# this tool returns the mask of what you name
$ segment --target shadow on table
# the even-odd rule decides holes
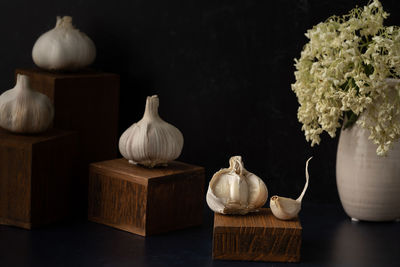
[[[303,229],[302,263],[317,264],[321,264],[331,266],[398,266],[400,259],[400,223],[396,222],[352,222],[350,218],[341,210],[331,208],[329,211],[336,213],[328,215],[323,212],[314,215],[308,214],[306,219],[302,221]]]

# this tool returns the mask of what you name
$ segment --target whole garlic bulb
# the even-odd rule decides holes
[[[49,70],[53,70],[68,71],[81,69],[93,63],[96,56],[96,49],[93,42],[85,33],[81,32],[72,25],[72,17],[68,16],[61,17],[57,17],[57,22],[55,28],[41,35],[34,45],[32,52],[33,61],[38,67]]]
[[[247,171],[244,167],[241,156],[232,156],[229,161],[230,166],[221,170],[214,174],[209,184],[206,199],[208,206],[215,212],[223,214],[239,214],[243,215],[248,213],[257,211],[257,209],[262,207],[267,202],[268,192],[266,185],[259,177],[252,173]]]
[[[32,90],[29,85],[29,76],[18,74],[15,87],[4,92],[0,97],[0,126],[12,132],[21,133],[37,133],[45,131],[50,125],[54,116],[54,108],[49,98],[45,95]]]
[[[301,210],[301,206],[302,200],[307,189],[309,181],[308,164],[312,157],[311,157],[307,160],[305,169],[306,181],[304,188],[301,194],[296,200],[289,198],[277,196],[276,195],[270,198],[270,206],[271,210],[275,217],[282,220],[289,220],[295,218]]]
[[[124,158],[128,159],[130,163],[143,165],[151,168],[158,165],[164,165],[180,156],[182,150],[184,141],[182,133],[177,128],[161,119],[158,113],[159,99],[157,95],[147,97],[145,110],[143,118],[139,122],[135,123],[122,134],[119,141],[119,149]]]

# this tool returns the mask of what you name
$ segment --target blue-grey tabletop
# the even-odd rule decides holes
[[[305,203],[300,217],[303,228],[301,255],[301,260],[300,264],[229,261],[212,261],[212,230],[213,214],[205,207],[204,214],[204,222],[202,226],[144,238],[130,233],[118,230],[99,224],[83,221],[77,221],[59,224],[29,231],[12,227],[0,226],[0,266],[191,266],[227,266],[231,267],[240,266],[399,266],[400,258],[400,223],[396,222],[375,223],[365,222],[352,222],[346,215],[339,205]]]

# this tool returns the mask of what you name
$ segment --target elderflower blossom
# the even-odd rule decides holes
[[[349,14],[340,17],[333,16],[315,26],[305,34],[309,41],[304,47],[299,59],[295,59],[295,74],[296,82],[291,85],[300,105],[298,109],[298,118],[301,123],[307,141],[311,141],[312,146],[320,143],[320,136],[323,131],[327,132],[331,137],[335,137],[336,129],[342,126],[342,123],[353,122],[357,119],[357,124],[369,130],[370,134],[369,138],[378,146],[377,155],[385,155],[396,140],[400,139],[400,84],[397,80],[400,76],[400,30],[397,26],[384,27],[383,22],[388,15],[378,0],[374,0],[367,6],[351,10]]]

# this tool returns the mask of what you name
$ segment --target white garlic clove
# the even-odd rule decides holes
[[[234,156],[229,159],[230,167],[228,168],[222,169],[214,174],[209,184],[206,199],[208,206],[215,212],[223,214],[239,214],[243,215],[252,212],[256,211],[264,205],[268,197],[268,191],[264,182],[257,176],[249,172],[244,168],[241,156]]]
[[[308,164],[312,157],[310,157],[306,163],[305,171],[306,181],[304,188],[300,196],[296,200],[289,198],[277,196],[276,195],[270,198],[270,208],[274,216],[282,220],[290,220],[296,217],[301,210],[301,206],[302,200],[307,189],[309,181]]]
[[[160,165],[164,165],[180,156],[183,146],[184,141],[182,133],[177,128],[161,119],[158,113],[159,99],[157,95],[147,97],[144,116],[139,122],[135,123],[122,134],[119,141],[119,149],[124,158],[128,159],[130,163],[143,165],[151,168]]]
[[[272,196],[270,202],[270,208],[275,217],[282,220],[289,220],[294,218],[297,216],[301,209],[301,202],[299,202],[293,199],[284,197],[274,196]]]
[[[3,128],[16,133],[39,133],[48,129],[54,117],[54,108],[49,98],[45,95],[32,90],[29,85],[29,77],[24,75],[18,74],[17,77],[17,81],[15,87],[3,93],[0,97],[0,126]]]
[[[249,185],[249,198],[248,200],[250,209],[251,208],[257,208],[261,207],[265,204],[268,197],[268,191],[266,186],[262,180],[260,178],[253,174],[248,172],[246,176],[248,185]]]
[[[92,64],[96,56],[96,48],[93,42],[85,33],[81,32],[72,25],[72,19],[69,15],[62,17],[57,17],[57,22],[55,28],[41,35],[35,43],[32,52],[33,62],[39,67],[48,70],[70,71],[84,68]]]

